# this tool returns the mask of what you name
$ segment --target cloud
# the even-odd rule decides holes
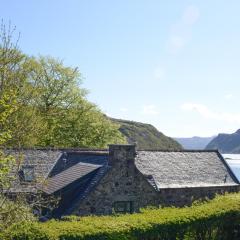
[[[172,53],[176,53],[183,49],[184,47],[190,39],[192,34],[192,29],[194,25],[198,20],[200,16],[200,12],[198,8],[195,6],[187,6],[184,10],[179,20],[172,25],[169,37],[167,43],[167,47],[171,54]]]
[[[146,115],[158,115],[159,113],[159,111],[158,111],[156,106],[154,105],[150,105],[152,104],[148,105],[144,105],[143,108],[142,113]]]
[[[222,121],[230,123],[240,123],[240,114],[238,113],[219,112],[214,111],[210,109],[206,106],[202,104],[190,103],[186,103],[181,106],[181,108],[182,110],[187,111],[194,111],[198,113],[203,117],[206,119]]]

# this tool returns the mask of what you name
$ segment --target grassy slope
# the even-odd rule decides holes
[[[130,143],[136,143],[139,150],[140,149],[150,150],[154,149],[165,150],[167,149],[176,150],[182,149],[181,145],[177,142],[171,138],[166,136],[162,133],[160,132],[154,127],[152,125],[138,122],[124,120],[114,119],[110,119],[114,122],[120,125],[120,131],[127,139],[129,144]]]

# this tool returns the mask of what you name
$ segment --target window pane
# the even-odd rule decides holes
[[[120,202],[115,202],[114,205],[114,211],[117,213],[131,213],[133,211],[132,206],[132,202],[128,201],[118,201]]]
[[[33,181],[34,179],[34,168],[32,167],[26,166],[28,167],[23,167],[23,173],[24,181]]]

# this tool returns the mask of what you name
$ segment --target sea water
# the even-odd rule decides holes
[[[238,179],[240,182],[240,154],[222,154],[225,159]]]

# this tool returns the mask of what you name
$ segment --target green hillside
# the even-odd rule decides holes
[[[164,135],[164,134],[160,132],[153,126],[152,125],[143,123],[125,120],[115,119],[111,118],[112,121],[120,125],[119,131],[127,138],[128,143],[136,143],[139,150],[140,149],[151,150],[155,149],[164,150],[177,150],[182,149],[181,145],[173,139]]]

